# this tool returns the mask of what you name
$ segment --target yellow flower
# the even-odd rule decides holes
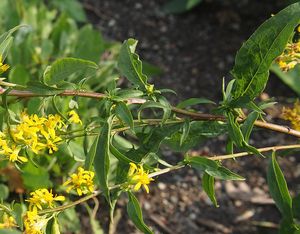
[[[36,208],[30,211],[27,211],[24,217],[24,224],[25,230],[24,234],[44,234],[48,222],[51,217],[50,218],[46,218],[46,216],[40,216],[39,217],[38,212]]]
[[[8,216],[5,212],[2,218],[3,219],[1,224],[0,222],[0,229],[4,229],[16,227],[17,225],[14,218],[12,216]]]
[[[26,162],[29,160],[25,157],[21,156],[19,156],[19,153],[21,149],[21,147],[14,145],[12,148],[12,152],[8,153],[9,160],[12,162],[18,161],[19,162],[24,163],[22,162]]]
[[[52,190],[48,191],[48,190],[44,188],[42,189],[35,190],[35,191],[30,193],[31,197],[27,200],[26,201],[30,203],[29,206],[30,210],[36,209],[35,208],[35,207],[41,210],[43,209],[43,207],[51,208],[55,205],[52,204],[56,201],[64,201],[66,197],[62,196],[53,195]]]
[[[71,123],[75,123],[78,124],[78,123],[82,125],[82,122],[78,114],[73,110],[72,110],[69,112],[68,113],[69,118],[70,116],[69,120]]]
[[[300,103],[298,99],[294,104],[294,107],[292,108],[288,108],[284,107],[282,111],[282,119],[290,121],[293,128],[297,130],[300,130]]]
[[[277,63],[282,71],[286,72],[294,68],[296,65],[300,63],[300,42],[297,42],[293,43],[288,43],[283,53],[276,59],[276,63]]]
[[[147,193],[149,193],[149,189],[148,184],[150,184],[151,181],[154,181],[154,179],[149,177],[149,173],[145,171],[141,165],[137,165],[133,163],[130,163],[130,167],[128,173],[129,184],[134,185],[133,189],[134,191],[138,191],[142,185],[144,185],[143,186]]]
[[[8,70],[10,66],[6,64],[3,64],[3,58],[1,54],[0,55],[0,74],[1,74]]]
[[[75,173],[70,176],[71,178],[64,183],[63,186],[68,186],[66,190],[68,193],[72,190],[75,189],[79,196],[83,195],[81,194],[86,194],[94,191],[94,184],[93,180],[94,176],[94,172],[85,170],[81,167],[78,167],[76,175]]]

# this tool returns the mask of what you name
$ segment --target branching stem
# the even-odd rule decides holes
[[[60,206],[50,209],[39,211],[39,215],[42,215],[55,212],[60,212],[66,209],[73,207],[97,196],[101,194],[103,192],[100,190],[96,190],[98,191],[95,191],[91,194],[87,196],[65,205]],[[180,169],[185,167],[187,165],[182,163],[171,167],[162,169],[149,174],[148,176],[151,178],[164,174],[168,173],[172,171]],[[217,160],[222,160],[253,155],[252,153],[244,152],[241,153],[222,155],[211,157],[207,157],[208,159],[216,161]],[[258,149],[259,152],[275,151],[279,150],[292,149],[300,148],[300,144],[296,144],[294,145],[288,145],[276,146],[261,148]],[[125,184],[118,184],[109,188],[109,190],[113,190],[121,187]],[[1,205],[0,208],[1,210]]]
[[[45,95],[34,93],[30,91],[22,90],[11,90],[8,94],[8,96],[25,97],[29,98],[32,97],[44,97],[57,95],[58,96],[75,96],[93,98],[98,99],[109,98],[109,96],[105,94],[101,93],[84,91],[80,90],[64,90],[60,92],[62,93],[50,95],[45,94]],[[226,121],[226,117],[219,115],[214,115],[210,114],[193,112],[185,110],[175,107],[171,107],[171,110],[175,113],[183,115],[195,120],[218,121]],[[262,128],[295,136],[300,138],[300,132],[292,129],[288,127],[269,123],[261,121],[255,121],[254,125],[257,127]],[[138,98],[126,98],[127,103],[132,104],[142,104],[146,102],[146,99]],[[4,93],[6,89],[0,87],[0,95]],[[243,122],[242,118],[240,121]]]

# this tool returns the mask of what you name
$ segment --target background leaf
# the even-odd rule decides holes
[[[146,234],[153,234],[153,233],[148,226],[144,223],[141,209],[138,201],[134,194],[130,192],[128,192],[128,196],[129,200],[127,206],[127,212],[129,217],[133,222],[137,228],[141,231]]]

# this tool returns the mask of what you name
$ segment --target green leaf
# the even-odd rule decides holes
[[[184,141],[185,141],[189,134],[191,123],[189,119],[187,119],[184,123],[182,127],[182,134],[180,140],[180,145],[181,147]]]
[[[219,207],[219,205],[217,203],[216,196],[215,198],[214,181],[214,177],[209,175],[208,173],[204,172],[204,173],[202,177],[202,185],[203,189],[206,193],[207,195],[215,206],[215,207]]]
[[[81,78],[89,77],[93,75],[94,75],[98,68],[97,64],[91,61],[81,59],[73,58],[63,58],[55,61],[51,66],[47,68],[44,74],[44,82],[49,85],[54,85],[61,84],[66,80],[72,75],[76,78],[80,77]]]
[[[115,110],[116,114],[121,121],[123,122],[133,130],[134,128],[134,124],[132,115],[127,105],[123,102],[118,102],[116,105]]]
[[[126,164],[129,164],[130,162],[138,164],[136,163],[140,163],[129,158],[123,154],[115,147],[111,144],[110,147],[110,152],[120,161]]]
[[[181,126],[180,124],[170,124],[161,126],[158,127],[152,128],[150,132],[148,132],[143,135],[138,135],[140,142],[140,147],[137,149],[134,148],[129,151],[126,154],[129,159],[139,162],[149,154],[152,153],[156,153],[159,149],[160,145],[162,144],[163,140],[167,139],[169,136],[180,130]]]
[[[23,172],[21,175],[23,180],[23,182],[26,188],[27,189],[31,191],[41,188],[46,188],[50,187],[52,183],[51,184],[50,177],[48,172],[45,168],[39,167],[37,167],[30,162],[27,162],[25,166],[22,168]]]
[[[13,66],[9,73],[9,82],[21,85],[26,85],[27,83],[30,79],[30,74],[27,69],[26,69],[24,65],[18,64],[15,66]]]
[[[123,44],[121,48],[120,53],[118,60],[118,67],[122,75],[124,76],[133,84],[140,87],[142,90],[146,91],[147,81],[147,77],[144,73],[143,75],[142,67],[142,63],[138,56],[135,52],[136,44],[137,46],[138,41],[134,39],[127,39]]]
[[[0,200],[6,200],[8,198],[9,194],[9,190],[7,186],[3,184],[0,184]]]
[[[298,65],[293,69],[289,70],[291,71],[285,72],[281,71],[281,70],[278,65],[274,64],[271,67],[270,71],[274,73],[276,76],[299,96],[300,96],[300,81],[299,76],[300,70],[300,66]]]
[[[11,36],[9,37],[0,44],[0,55],[2,55],[2,56],[3,61],[6,57],[13,43],[13,37]]]
[[[226,180],[244,180],[244,178],[243,177],[232,172],[228,169],[222,166],[218,163],[217,162],[204,157],[192,157],[186,156],[185,158],[185,162],[195,168],[205,172],[211,176],[221,179]]]
[[[176,14],[185,12],[192,9],[193,8],[202,2],[202,0],[170,0],[170,1],[166,3],[163,7],[163,10],[167,13],[171,13]]]
[[[146,62],[143,62],[143,73],[147,76],[152,77],[150,76],[155,76],[163,74],[163,70],[157,66],[151,64]]]
[[[0,234],[22,234],[22,232],[12,229],[1,229],[0,232]]]
[[[282,214],[284,218],[284,219],[292,221],[293,220],[292,201],[291,197],[288,190],[287,184],[285,180],[284,176],[276,160],[275,152],[273,152],[272,157],[269,163],[267,175],[268,184],[270,192],[271,195],[274,200],[276,205]]]
[[[300,234],[300,229],[299,225],[296,225],[292,220],[284,219],[283,220],[282,219],[280,223],[279,232],[277,233],[282,234]]]
[[[180,146],[180,142],[182,138],[183,133],[177,132],[171,135],[171,137],[165,140],[164,143],[165,143],[175,151],[182,152],[184,152],[198,145],[208,138],[216,137],[220,135],[225,133],[227,130],[227,124],[221,122],[215,121],[193,121],[190,123],[190,127],[188,135],[184,140]]]
[[[23,205],[19,203],[15,203],[13,206],[13,211],[14,217],[16,221],[17,224],[22,231],[23,229],[23,215],[26,210],[24,205]]]
[[[92,62],[98,63],[101,57],[101,54],[104,52],[105,48],[105,42],[102,37],[100,32],[98,30],[94,30],[91,25],[87,25],[83,27],[82,27],[78,33],[78,36],[76,45],[74,53],[74,57],[94,61]]]
[[[208,99],[204,98],[190,98],[181,102],[177,105],[177,108],[183,109],[189,106],[191,106],[201,104],[216,104],[216,103]]]
[[[144,223],[143,218],[142,211],[140,207],[139,203],[137,199],[132,192],[128,192],[128,195],[129,201],[127,205],[127,212],[129,217],[135,225],[139,230],[146,234],[153,234],[153,233],[148,226]]]
[[[109,117],[102,127],[100,131],[96,154],[94,161],[94,166],[97,178],[99,182],[100,188],[103,192],[104,196],[105,196],[107,201],[111,204],[110,197],[110,193],[108,185],[108,175],[110,166],[109,149],[111,134],[112,117]]]
[[[86,170],[91,170],[91,168],[92,168],[96,153],[99,139],[99,134],[94,140],[89,150],[87,155],[86,156],[85,162],[85,166],[84,166]]]
[[[131,98],[140,97],[144,95],[144,93],[143,92],[139,90],[137,90],[129,89],[131,90],[123,89],[117,92],[117,96],[122,98],[124,99]]]
[[[49,96],[59,94],[63,92],[65,90],[48,86],[44,84],[39,81],[29,81],[27,84],[26,90],[30,91],[36,94],[38,95],[36,96]]]
[[[228,122],[229,122],[228,127],[228,133],[230,137],[230,138],[237,146],[241,148],[243,147],[244,137],[238,123],[237,123],[233,114],[229,112],[228,114],[227,112]]]
[[[51,234],[58,234],[62,233],[60,231],[59,223],[57,217],[55,217],[54,216],[53,221],[51,225]]]
[[[138,111],[138,118],[141,119],[141,114],[142,110],[149,108],[157,108],[162,109],[164,113],[163,114],[163,118],[162,122],[164,122],[168,119],[171,114],[171,109],[170,105],[163,104],[159,102],[149,101],[148,101],[141,105]]]
[[[300,3],[296,3],[287,7],[283,10],[263,23],[243,45],[236,55],[234,68],[231,73],[236,80],[233,92],[234,99],[231,104],[233,106],[241,106],[241,104],[246,103],[252,100],[263,91],[268,79],[270,66],[274,60],[276,58],[282,53],[296,26],[298,25],[300,17]]]
[[[292,202],[293,212],[294,217],[300,220],[300,194],[298,195],[295,197],[294,197]]]
[[[11,35],[16,31],[20,29],[20,28],[26,26],[24,25],[19,25],[0,35],[0,55],[2,55],[2,57],[3,61],[6,57],[10,48],[11,48],[13,41],[13,37]]]
[[[259,115],[259,113],[257,112],[251,112],[247,117],[242,126],[241,125],[241,130],[245,140],[247,142],[249,141],[250,135],[252,131],[254,124],[254,123],[257,119]]]
[[[50,3],[52,4],[62,12],[64,12],[68,14],[72,19],[74,19],[79,22],[85,22],[87,21],[86,17],[85,12],[81,4],[78,0],[63,0],[65,1],[57,0],[52,0]]]

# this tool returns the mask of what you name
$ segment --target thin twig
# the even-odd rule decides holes
[[[96,190],[98,191],[95,191],[91,194],[68,204],[53,208],[40,211],[39,210],[39,215],[41,215],[55,212],[59,212],[77,205],[95,197],[101,194],[103,192],[100,190]],[[169,172],[183,168],[187,165],[184,164],[180,164],[167,168],[157,171],[149,174],[148,177],[151,178],[164,174],[169,173]],[[261,148],[258,149],[259,152],[273,151],[280,150],[298,148],[300,148],[300,144],[296,144],[298,145],[289,145],[277,146]],[[252,154],[253,153],[244,152],[243,153],[239,153],[233,154],[223,155],[212,157],[207,157],[208,159],[213,160],[221,160],[239,157],[248,156]],[[123,184],[116,184],[118,185],[111,186],[108,190],[113,190],[117,188],[119,188],[123,186]],[[0,208],[2,208],[1,205]]]
[[[212,157],[207,157],[211,160],[221,160],[234,158],[247,156],[252,155],[254,154],[250,152],[240,152],[242,153],[229,154],[216,156]],[[296,144],[294,145],[289,145],[275,146],[262,148],[256,149],[260,152],[275,151],[279,150],[292,149],[300,148],[300,144]]]
[[[175,107],[171,107],[171,110],[176,113],[186,116],[194,120],[220,121],[226,121],[226,118],[224,116],[200,113],[188,111]],[[279,132],[298,137],[300,137],[300,132],[292,129],[288,127],[282,126],[261,121],[255,121],[254,125],[257,127],[267,129],[274,131]],[[101,93],[84,91],[76,90],[62,90],[61,93],[54,95],[61,96],[75,96],[93,98],[97,99],[110,98],[105,94]],[[31,97],[43,97],[52,96],[55,94],[45,94],[43,95],[39,93],[34,93],[30,91],[20,90],[11,90],[8,94],[8,96],[26,97],[30,98]],[[146,102],[146,99],[138,98],[126,98],[127,103],[132,104],[142,104]],[[2,94],[7,90],[0,87],[0,95]],[[238,121],[244,121],[243,119]]]

